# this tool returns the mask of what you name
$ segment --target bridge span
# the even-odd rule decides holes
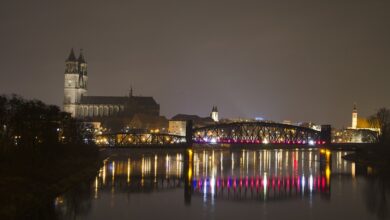
[[[96,139],[97,144],[109,146],[123,146],[146,145],[158,145],[199,144],[242,144],[265,145],[269,144],[298,145],[324,145],[330,143],[330,125],[327,133],[304,127],[277,123],[261,122],[239,122],[235,123],[223,123],[197,128],[192,128],[192,126],[187,126],[186,136],[182,136],[163,133],[141,133],[121,132],[99,135]]]
[[[320,131],[319,131],[304,127],[276,123],[260,122],[239,122],[235,123],[218,124],[194,129],[193,134],[193,141],[196,143],[227,143],[256,144],[290,144],[303,145],[326,144],[325,138],[322,136]]]

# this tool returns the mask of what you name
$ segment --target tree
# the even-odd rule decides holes
[[[369,121],[372,127],[376,127],[380,128],[379,142],[382,143],[389,143],[390,141],[390,110],[386,108],[381,108],[373,115],[369,118]]]
[[[39,145],[53,145],[61,143],[80,143],[82,139],[80,129],[80,123],[71,117],[69,113],[63,112],[60,111],[59,107],[52,105],[47,105],[41,101],[37,100],[26,100],[21,97],[16,95],[8,96],[0,96],[0,150],[5,151],[12,149],[33,149]]]

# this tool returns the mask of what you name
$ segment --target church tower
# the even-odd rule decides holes
[[[81,50],[78,60],[76,57],[72,48],[69,56],[65,63],[66,65],[65,71],[64,90],[64,111],[70,113],[71,113],[72,117],[78,117],[79,113],[78,109],[78,105],[80,102],[82,96],[86,95],[87,91],[87,64],[84,58],[82,51]]]
[[[357,127],[357,114],[358,116],[356,104],[355,102],[352,113],[352,129],[356,129]]]
[[[211,118],[215,121],[213,122],[218,122],[219,121],[218,116],[218,111],[217,106],[213,106],[212,111],[210,117],[211,115]]]

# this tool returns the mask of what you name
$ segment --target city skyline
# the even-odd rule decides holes
[[[129,87],[133,84],[135,95],[154,96],[161,107],[161,114],[170,117],[178,113],[198,114],[206,117],[214,105],[218,106],[221,118],[234,117],[261,117],[272,120],[311,121],[321,124],[332,124],[338,127],[350,125],[353,102],[358,103],[359,115],[369,116],[382,106],[388,107],[390,90],[386,85],[389,80],[390,65],[389,20],[386,11],[389,2],[366,3],[356,0],[351,8],[347,0],[332,4],[300,2],[295,6],[276,3],[259,3],[248,1],[241,3],[227,2],[221,7],[217,2],[206,4],[202,2],[186,5],[174,1],[166,2],[143,3],[134,1],[120,7],[114,4],[104,7],[100,3],[82,2],[74,9],[72,2],[40,5],[8,1],[1,3],[1,31],[2,37],[0,57],[3,74],[0,78],[0,93],[16,93],[28,98],[36,98],[62,107],[64,61],[72,47],[76,49],[83,48],[89,67],[89,95],[127,95]],[[89,13],[82,13],[86,8]],[[270,8],[273,13],[267,13]]]

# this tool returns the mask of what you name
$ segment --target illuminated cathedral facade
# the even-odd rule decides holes
[[[160,106],[156,102],[153,97],[133,96],[133,92],[131,88],[128,96],[87,96],[88,87],[87,89],[88,77],[88,67],[82,51],[81,50],[77,59],[76,56],[73,49],[72,49],[65,63],[64,92],[64,96],[63,107],[64,111],[70,113],[73,117],[81,119],[102,119],[124,117],[130,118],[137,114],[141,114],[153,116],[159,116]]]

